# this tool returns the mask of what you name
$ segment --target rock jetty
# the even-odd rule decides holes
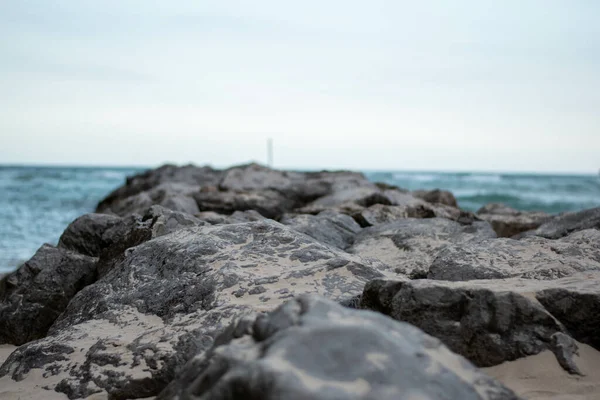
[[[79,217],[66,228],[56,247],[45,243],[28,262],[0,279],[0,398],[5,399],[390,399],[506,399],[549,398],[600,399],[600,208],[559,215],[518,211],[493,203],[474,213],[462,210],[451,192],[441,190],[413,192],[367,180],[362,174],[348,171],[299,172],[274,170],[254,163],[222,170],[205,167],[168,165],[133,176],[98,204],[96,212]]]

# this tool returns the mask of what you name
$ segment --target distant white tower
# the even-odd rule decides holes
[[[268,138],[267,143],[267,159],[268,165],[269,167],[273,167],[273,140],[272,138]]]

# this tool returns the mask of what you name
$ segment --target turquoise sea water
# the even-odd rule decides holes
[[[124,183],[126,176],[136,173],[143,169],[128,168],[19,167],[0,166],[0,272],[11,270],[30,257],[44,243],[56,244],[61,233],[70,222],[80,215],[93,211],[97,203],[112,190]],[[571,211],[600,206],[600,177],[596,175],[551,175],[456,173],[369,171],[367,175],[371,180],[384,182],[412,190],[440,188],[452,191],[458,199],[460,206],[466,209],[475,210],[488,202],[503,202],[517,209],[545,211],[551,213]]]

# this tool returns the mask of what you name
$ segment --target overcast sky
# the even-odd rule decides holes
[[[226,165],[253,160],[266,161],[266,138],[273,137],[277,167],[421,170],[532,171],[598,171],[600,163],[600,4],[597,0],[426,1],[225,1],[86,1],[0,0],[0,163],[124,165],[155,165],[166,162]]]

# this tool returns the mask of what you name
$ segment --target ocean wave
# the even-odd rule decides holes
[[[502,175],[492,174],[468,174],[461,178],[466,181],[481,183],[491,183],[493,184],[501,182],[503,180],[503,176]]]
[[[440,179],[440,176],[435,174],[412,173],[394,173],[392,176],[394,180],[398,180],[400,181],[404,180],[420,182],[431,182]]]

